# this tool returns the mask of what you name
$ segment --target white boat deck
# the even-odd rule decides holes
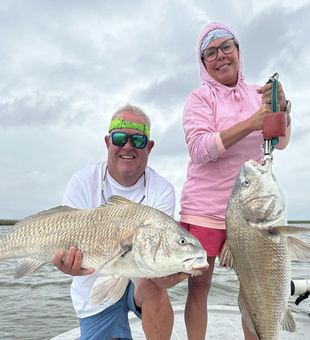
[[[206,339],[213,340],[239,340],[243,339],[243,335],[241,325],[241,319],[238,307],[230,306],[223,306],[215,305],[208,308],[209,313],[208,332]],[[294,313],[297,323],[297,331],[293,333],[281,331],[280,340],[302,340],[309,339],[310,333],[310,316],[304,314]],[[186,333],[183,316],[184,312],[183,306],[173,306],[175,316],[173,334],[170,340],[182,340],[186,339]],[[130,321],[133,338],[135,340],[146,340],[142,330],[141,321],[134,314],[130,314]],[[50,340],[79,340],[79,327],[70,331],[55,337]]]

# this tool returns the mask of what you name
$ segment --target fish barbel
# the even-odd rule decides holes
[[[197,239],[184,229],[172,218],[166,214],[154,208],[137,204],[120,197],[113,196],[106,205],[91,209],[78,209],[62,206],[51,209],[26,218],[18,222],[13,230],[0,239],[0,260],[15,258],[22,258],[16,265],[15,278],[27,275],[37,270],[43,265],[51,261],[56,252],[61,249],[65,251],[73,245],[83,253],[82,268],[94,268],[99,276],[93,287],[92,296],[92,302],[96,304],[111,298],[108,294],[107,289],[102,289],[102,285],[110,283],[110,287],[117,286],[117,292],[110,290],[110,294],[114,295],[113,299],[117,301],[123,294],[128,283],[128,278],[155,277],[160,277],[181,272],[198,275],[208,267],[206,251],[202,247]]]
[[[286,202],[277,180],[272,170],[271,162],[269,160],[263,165],[253,161],[248,161],[243,164],[232,191],[226,212],[226,224],[227,238],[220,255],[220,263],[235,269],[239,280],[240,286],[238,301],[242,316],[250,331],[261,340],[274,340],[279,339],[280,330],[295,331],[296,327],[295,319],[288,307],[290,293],[291,269],[290,260],[310,260],[310,246],[292,235],[302,232],[310,232],[307,228],[288,226],[286,218]]]

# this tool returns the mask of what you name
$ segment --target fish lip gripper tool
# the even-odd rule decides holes
[[[262,130],[264,140],[262,150],[263,148],[263,163],[268,159],[272,159],[272,154],[274,147],[278,142],[278,137],[282,136],[286,136],[287,117],[285,112],[279,111],[278,98],[278,80],[279,74],[275,73],[272,77],[270,77],[267,83],[272,83],[271,108],[271,112],[266,113],[263,120],[263,132]]]

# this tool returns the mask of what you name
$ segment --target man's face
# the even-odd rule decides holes
[[[153,148],[154,142],[152,141],[148,141],[147,146],[142,149],[135,148],[132,144],[129,138],[125,145],[120,147],[113,144],[111,136],[106,136],[105,139],[108,151],[108,169],[111,176],[122,185],[126,186],[130,186],[136,183],[143,174],[147,164],[149,154]],[[145,123],[144,118],[128,112],[123,112],[116,117],[128,121],[141,123]],[[110,132],[118,132],[116,131],[124,132],[130,135],[135,134],[144,135],[141,131],[133,129],[116,129]]]

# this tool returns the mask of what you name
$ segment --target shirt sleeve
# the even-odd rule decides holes
[[[183,120],[183,126],[185,135],[185,139],[188,147],[188,151],[192,161],[196,163],[205,163],[209,161],[214,161],[225,150],[219,150],[219,132],[216,131],[215,122],[215,115],[209,103],[197,93],[193,92],[188,99],[184,109]]]
[[[85,187],[81,179],[75,174],[70,178],[63,198],[62,204],[68,206],[75,208],[83,209],[88,208],[87,199],[87,197]]]
[[[161,196],[154,205],[154,208],[160,210],[173,218],[174,218],[175,208],[175,193],[174,189],[172,185],[169,185],[166,189],[161,195]]]
[[[173,185],[169,181],[158,174],[151,168],[147,168],[147,200],[145,204],[150,206],[163,212],[172,217],[174,217],[175,209],[175,191]]]

